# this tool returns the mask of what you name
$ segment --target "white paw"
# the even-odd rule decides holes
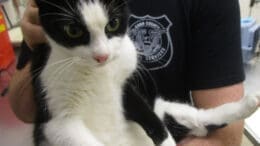
[[[260,91],[259,93],[251,94],[247,96],[246,96],[248,104],[253,108],[258,108],[260,105]]]
[[[159,146],[176,146],[176,143],[174,139],[169,135],[167,139],[165,139],[165,141]]]
[[[244,98],[242,101],[242,106],[243,104],[242,108],[243,110],[241,112],[241,116],[242,114],[244,119],[245,118],[251,115],[252,114],[259,108],[260,104],[260,93],[256,93],[258,94],[252,94],[248,95],[245,97]]]

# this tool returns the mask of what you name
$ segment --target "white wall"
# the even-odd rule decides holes
[[[240,4],[241,12],[241,17],[243,18],[248,16],[249,14],[250,8],[249,10],[250,0],[239,0]],[[256,19],[259,24],[260,22],[260,3],[259,3],[255,5],[252,10],[252,17]]]

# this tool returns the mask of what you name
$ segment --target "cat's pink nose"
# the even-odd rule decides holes
[[[94,58],[98,63],[102,63],[106,62],[109,56],[110,55],[104,54],[106,55],[95,55]]]

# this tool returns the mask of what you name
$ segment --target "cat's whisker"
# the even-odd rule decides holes
[[[87,69],[87,68],[91,68],[92,66],[87,63],[86,64],[86,60],[80,59],[80,61],[79,59],[77,63],[81,66]],[[84,70],[85,72],[89,70]]]
[[[111,7],[115,2],[115,0],[112,0],[108,5],[108,7]]]
[[[148,92],[148,90],[144,79],[143,78],[142,72],[140,71],[139,70],[138,68],[136,72],[139,77],[141,83],[144,88],[145,91]],[[137,77],[137,79],[138,79],[138,78]]]
[[[74,16],[72,12],[69,11],[63,7],[57,5],[57,4],[44,0],[41,1],[44,2],[50,5],[59,9],[68,14],[72,16]]]
[[[138,88],[141,88],[140,85],[141,84],[139,79],[137,78],[139,77],[138,74],[134,73],[132,76],[131,80],[128,80],[129,83],[127,84],[132,83],[130,84]],[[134,83],[133,83],[130,81],[134,81]]]
[[[18,94],[21,95],[22,95],[28,85],[32,83],[32,80],[37,77],[38,77],[38,75],[42,72],[40,72],[43,68],[48,69],[53,69],[50,67],[55,67],[55,65],[58,65],[70,60],[72,58],[66,58],[68,59],[61,60],[53,63],[44,67],[40,67],[32,71],[32,75],[34,76],[31,76],[31,74],[29,74],[23,77],[27,80],[19,90]]]
[[[51,74],[52,78],[51,77],[49,81],[50,83],[49,87],[50,85],[50,87],[54,86],[56,81],[60,81],[62,79],[60,78],[62,73],[67,73],[64,71],[66,71],[74,64],[73,60],[70,60],[70,62],[68,62],[62,65]]]
[[[65,70],[69,68],[75,63],[72,59],[72,61],[67,64],[67,65],[62,68],[58,75],[59,76],[63,73],[67,73],[64,71],[67,71]]]
[[[56,68],[55,72],[54,70],[52,76],[55,76],[55,73],[59,70],[63,68],[65,65],[66,67],[66,64],[70,63],[73,58],[74,57],[72,57],[58,61],[56,61],[56,62],[49,65],[47,65],[46,69],[48,70],[51,66],[60,65],[58,68]]]
[[[72,21],[72,19],[64,19],[66,18],[62,19],[63,18],[59,19],[58,19],[53,22],[57,22],[68,21]]]
[[[69,2],[67,1],[69,0],[65,0],[65,1],[67,5],[70,9],[70,10],[76,14],[77,14],[77,11],[74,9],[73,8]]]
[[[115,12],[121,8],[122,7],[126,5],[127,5],[127,1],[122,2],[119,6],[118,6],[113,9],[113,12]]]
[[[54,72],[52,76],[56,77],[55,76],[61,77],[60,73],[61,74],[62,73],[66,73],[66,71],[70,71],[70,68],[73,64],[78,63],[79,59],[75,59],[73,56],[70,63],[69,61],[68,63],[63,65],[64,66],[59,67],[62,69],[58,69],[55,73]],[[57,81],[57,80],[62,81],[70,82],[74,81],[73,82],[77,80],[70,80],[72,79],[66,80],[63,79],[63,80],[59,78],[56,78],[56,80],[54,80],[51,81]],[[75,72],[76,73],[78,72],[72,71],[73,75],[71,76],[75,76]]]
[[[62,13],[58,13],[52,12],[54,13],[46,13],[39,16],[41,17],[50,16],[54,15],[53,16],[57,15],[58,16],[63,16],[72,20],[73,20],[76,18],[74,17],[73,16]]]
[[[52,66],[57,65],[61,63],[64,63],[73,59],[75,57],[71,57],[69,58],[63,59],[50,64],[45,67],[48,68]]]
[[[51,73],[51,76],[56,76],[57,73],[69,64],[71,63],[71,60],[68,61],[63,64],[62,64],[57,68],[56,69],[56,70]]]
[[[152,82],[155,88],[156,92],[158,91],[158,88],[155,80],[151,74],[149,70],[149,69],[146,68],[143,64],[139,63],[138,64],[137,68],[141,69],[141,71],[142,71],[146,74],[148,75]]]

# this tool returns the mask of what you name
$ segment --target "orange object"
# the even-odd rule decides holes
[[[12,45],[10,41],[10,39],[8,35],[8,32],[4,18],[4,16],[0,7],[0,70],[8,69],[6,68],[14,61],[15,57]]]

